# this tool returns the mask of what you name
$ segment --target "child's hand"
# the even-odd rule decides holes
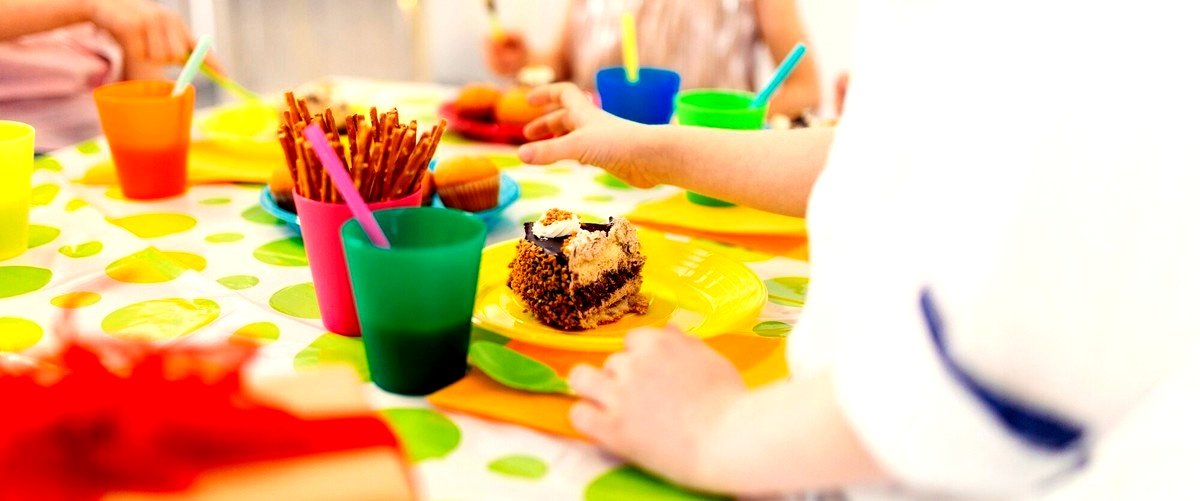
[[[161,67],[183,64],[195,46],[196,41],[183,18],[171,11],[149,0],[94,0],[91,7],[91,19],[99,27],[111,33],[123,49],[131,74],[138,78],[152,76],[161,78]],[[210,51],[205,60],[209,65],[220,68]]]
[[[522,161],[531,164],[548,164],[560,160],[573,160],[603,168],[632,185],[643,188],[653,187],[662,181],[655,175],[640,166],[633,149],[633,141],[649,133],[647,127],[616,117],[601,110],[574,84],[558,83],[536,89],[527,96],[530,104],[548,109],[546,114],[527,125],[524,132],[527,138],[536,141],[522,146],[518,152]]]
[[[680,483],[695,485],[701,483],[698,474],[701,443],[731,402],[747,391],[734,366],[698,339],[670,329],[640,329],[629,333],[626,338],[626,349],[609,357],[603,370],[588,366],[579,366],[570,374],[570,385],[583,399],[571,409],[571,420],[577,430],[596,439],[599,444],[617,454]]]

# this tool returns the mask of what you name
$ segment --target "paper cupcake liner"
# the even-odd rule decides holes
[[[449,186],[438,186],[437,191],[445,206],[471,212],[481,211],[495,207],[498,203],[500,184],[500,176],[498,174],[488,178]]]

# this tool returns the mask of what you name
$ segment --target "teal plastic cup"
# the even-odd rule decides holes
[[[676,116],[682,125],[738,130],[761,130],[765,123],[766,107],[752,107],[754,95],[743,91],[715,89],[696,89],[682,92],[677,96]],[[697,204],[716,207],[730,207],[735,205],[725,201],[689,191],[686,195],[690,201]]]
[[[377,248],[369,240],[356,219],[350,219],[341,230],[351,285],[372,381],[386,391],[407,395],[428,395],[460,379],[467,373],[467,353],[481,257],[486,235],[486,226],[482,221],[463,211],[440,208],[400,208],[379,211],[374,213],[391,245],[390,249]]]

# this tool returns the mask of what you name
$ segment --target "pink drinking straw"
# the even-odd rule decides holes
[[[329,174],[338,192],[344,197],[353,216],[359,223],[372,243],[377,247],[383,249],[390,249],[390,245],[377,221],[354,185],[347,171],[330,146],[324,132],[317,123],[313,123],[304,128],[304,134],[313,147],[324,168]]]

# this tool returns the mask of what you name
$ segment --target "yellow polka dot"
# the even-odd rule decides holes
[[[62,308],[80,308],[92,305],[100,301],[101,297],[98,293],[81,291],[79,292],[72,292],[60,295],[50,300],[52,305]]]
[[[206,299],[191,300],[179,298],[168,298],[141,302],[126,306],[111,313],[102,320],[101,329],[109,335],[121,339],[139,341],[159,341],[175,339],[185,336],[211,323],[219,316],[220,308],[216,302]]]
[[[176,278],[187,269],[202,271],[206,266],[206,261],[203,257],[190,253],[171,251],[161,251],[151,247],[112,262],[106,268],[106,274],[111,278],[120,282],[133,283],[156,283],[167,282]]]
[[[41,326],[27,319],[14,317],[0,317],[0,352],[18,352],[33,346],[43,337],[43,330]]]
[[[110,222],[127,230],[142,238],[156,238],[184,232],[195,226],[197,222],[195,218],[187,215],[174,213],[149,213],[110,219]]]
[[[280,334],[280,329],[274,323],[268,322],[258,322],[243,326],[233,333],[233,340],[249,342],[255,344],[268,344],[278,339]]]

